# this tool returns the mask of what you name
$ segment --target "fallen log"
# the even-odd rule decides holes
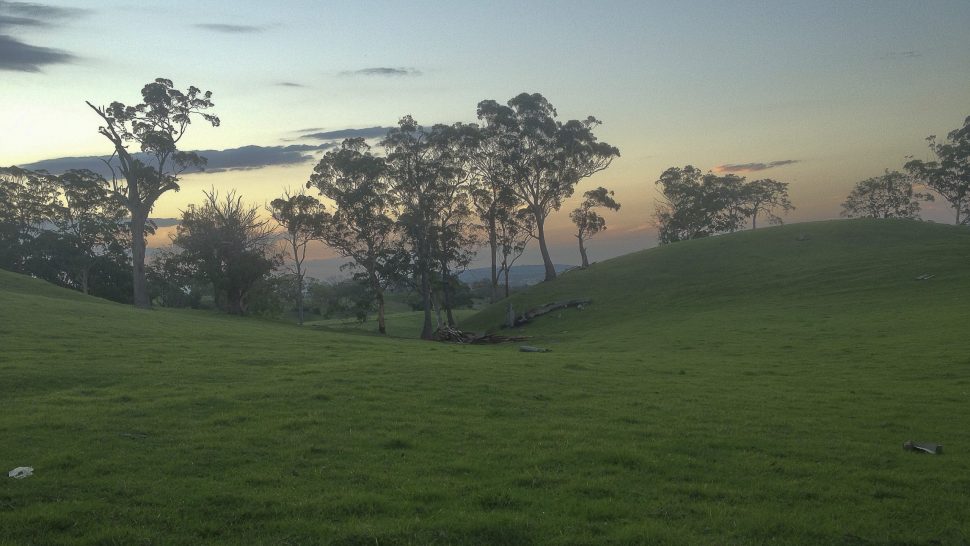
[[[506,336],[495,334],[480,334],[473,332],[467,332],[451,327],[440,327],[434,334],[433,339],[437,341],[470,344],[489,344],[524,341],[530,338],[526,336]]]
[[[921,452],[937,455],[942,454],[943,450],[943,446],[935,443],[917,443],[912,441],[908,441],[903,444],[903,450]]]
[[[576,307],[581,309],[592,302],[589,298],[584,298],[550,303],[531,309],[516,317],[512,326],[520,326],[529,322],[537,317],[563,309],[571,307]]]

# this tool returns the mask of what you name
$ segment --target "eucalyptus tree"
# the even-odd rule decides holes
[[[134,305],[145,309],[151,306],[147,285],[145,267],[146,242],[144,235],[149,215],[159,197],[169,191],[179,191],[179,175],[189,167],[203,168],[206,160],[195,153],[178,150],[178,146],[193,118],[198,117],[216,127],[220,122],[218,117],[206,111],[213,106],[210,93],[191,86],[184,92],[174,88],[171,80],[159,78],[141,88],[142,102],[134,105],[127,105],[116,101],[107,106],[95,106],[90,101],[86,104],[104,121],[97,131],[112,144],[113,153],[106,163],[112,170],[111,192],[124,203],[131,216],[133,289]],[[138,147],[138,152],[130,150],[130,146]]]
[[[672,167],[663,172],[656,183],[660,188],[661,200],[656,206],[655,216],[659,229],[659,239],[661,244],[704,237],[721,233],[738,231],[747,217],[744,207],[744,178],[731,174],[720,176],[713,173],[704,173],[698,168],[688,165],[683,168]]]
[[[127,210],[123,203],[109,192],[107,181],[101,175],[88,170],[70,170],[56,178],[63,192],[63,200],[52,220],[57,229],[54,235],[61,241],[60,250],[52,258],[65,271],[75,287],[88,295],[90,287],[92,272],[99,263],[112,262],[119,270],[127,260],[127,254],[131,245],[131,233],[126,222]]]
[[[970,224],[970,117],[966,117],[962,128],[952,130],[944,141],[938,141],[935,135],[928,137],[929,148],[937,157],[936,161],[911,160],[905,164],[904,168],[921,183],[938,194],[951,204],[955,211],[955,224]]]
[[[352,260],[355,267],[360,268],[362,278],[378,305],[378,326],[380,333],[386,334],[384,293],[387,287],[395,278],[402,266],[395,233],[394,208],[387,165],[384,158],[373,155],[362,137],[344,140],[339,148],[327,152],[316,166],[306,187],[314,187],[333,204],[333,212],[324,215],[320,234],[323,241],[343,256]]]
[[[501,208],[502,213],[497,217],[497,237],[501,258],[499,273],[504,279],[504,297],[508,298],[510,294],[510,271],[516,260],[521,257],[530,241],[535,238],[534,215],[527,209]]]
[[[771,224],[782,224],[782,219],[774,212],[780,208],[783,213],[787,213],[795,209],[788,196],[788,183],[778,181],[771,179],[761,179],[745,183],[742,190],[745,212],[752,220],[752,229],[756,229],[759,214],[764,214]]]
[[[381,144],[385,151],[391,195],[398,209],[397,225],[402,235],[402,240],[411,256],[411,266],[415,285],[421,297],[424,316],[421,339],[432,339],[434,330],[432,325],[433,277],[440,263],[438,259],[441,237],[439,219],[450,205],[454,178],[461,176],[461,168],[451,148],[441,145],[447,126],[438,125],[427,131],[410,116],[405,116],[399,122],[398,127],[392,128]]]
[[[323,237],[324,226],[327,216],[325,207],[314,197],[308,195],[302,190],[295,192],[286,189],[282,197],[273,200],[267,208],[274,220],[284,232],[286,252],[292,262],[292,271],[294,276],[299,325],[304,323],[304,280],[306,272],[303,266],[310,243]]]
[[[512,109],[498,105],[493,101],[483,101],[478,108],[478,115],[483,125],[466,125],[464,141],[468,152],[468,161],[471,180],[471,201],[488,245],[490,262],[490,298],[493,303],[499,300],[498,289],[502,267],[499,256],[508,245],[503,245],[500,234],[508,229],[500,224],[515,216],[515,211],[522,207],[522,202],[511,189],[511,157],[508,152],[513,148],[509,139],[516,137],[510,130],[514,125],[511,121]]]
[[[437,263],[442,301],[442,305],[447,315],[447,324],[453,327],[456,323],[453,314],[453,288],[458,281],[458,275],[467,268],[475,254],[474,248],[480,244],[478,225],[473,221],[474,215],[471,193],[475,190],[473,172],[475,151],[468,146],[468,135],[475,132],[475,127],[457,122],[452,126],[434,125],[428,135],[428,142],[434,151],[434,155],[443,167],[438,173],[437,198],[438,212],[434,229],[434,252]]]
[[[577,227],[576,237],[578,241],[583,268],[589,267],[589,262],[585,246],[585,242],[600,232],[606,230],[606,220],[593,209],[598,208],[605,208],[615,211],[620,210],[620,204],[615,201],[614,192],[603,187],[599,187],[584,193],[584,198],[579,207],[570,212],[570,218]]]
[[[592,116],[582,120],[570,120],[565,123],[558,121],[556,109],[540,94],[523,93],[507,101],[507,107],[491,100],[483,101],[478,104],[478,116],[488,125],[500,126],[508,138],[504,139],[504,158],[509,164],[510,186],[514,194],[523,201],[533,215],[537,238],[545,269],[545,281],[556,278],[556,271],[549,253],[545,235],[545,221],[552,212],[560,209],[563,201],[572,195],[576,186],[581,180],[607,168],[619,154],[618,148],[597,140],[593,130],[602,123]]]
[[[25,273],[35,239],[41,232],[44,225],[52,222],[57,213],[59,206],[60,189],[57,178],[45,172],[33,171],[16,167],[0,168],[0,267]]]
[[[920,219],[920,201],[933,199],[931,195],[915,192],[911,178],[904,174],[897,171],[887,171],[884,175],[864,180],[857,183],[842,205],[842,215],[847,217]]]

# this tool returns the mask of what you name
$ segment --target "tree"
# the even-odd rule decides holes
[[[471,182],[470,196],[475,211],[485,235],[489,249],[490,267],[490,299],[492,303],[498,301],[498,286],[501,269],[498,257],[503,246],[500,240],[501,220],[513,217],[522,204],[511,188],[511,159],[506,152],[513,147],[507,140],[515,136],[508,130],[512,125],[509,120],[496,117],[511,115],[512,109],[498,106],[494,101],[484,101],[479,106],[479,117],[483,120],[484,126],[466,125],[463,133],[468,159]]]
[[[842,206],[842,215],[848,217],[920,219],[920,200],[932,200],[932,196],[927,194],[915,193],[911,178],[900,172],[887,170],[884,175],[867,179],[857,183]]]
[[[314,169],[307,186],[317,188],[321,195],[334,202],[334,211],[324,217],[321,236],[325,243],[343,256],[353,260],[378,307],[378,329],[381,334],[386,334],[384,291],[401,266],[397,249],[387,166],[384,159],[373,155],[363,138],[345,139],[338,149],[328,151]]]
[[[507,101],[508,106],[503,106],[492,100],[481,101],[478,106],[478,115],[486,124],[500,127],[505,135],[503,156],[509,166],[510,186],[515,195],[524,202],[533,215],[537,237],[545,269],[545,281],[556,278],[556,271],[548,250],[544,229],[546,217],[561,207],[563,200],[571,196],[575,187],[581,180],[607,168],[619,153],[617,148],[597,140],[592,130],[602,122],[591,116],[582,121],[572,120],[562,123],[556,120],[557,110],[540,94],[523,93]]]
[[[683,168],[673,167],[666,170],[656,182],[661,188],[662,200],[658,205],[655,213],[659,228],[660,244],[704,237],[739,230],[747,216],[743,206],[743,196],[744,178],[731,174],[720,176],[710,172],[705,174],[695,167],[688,165]]]
[[[136,307],[149,308],[151,303],[147,287],[145,264],[146,241],[144,235],[150,212],[161,195],[170,190],[179,191],[178,175],[189,167],[203,168],[205,159],[192,152],[179,151],[178,144],[195,115],[216,127],[220,122],[218,116],[205,112],[213,105],[210,91],[202,92],[193,85],[183,92],[174,88],[171,80],[160,78],[147,84],[141,90],[142,102],[135,105],[126,105],[116,101],[107,106],[96,107],[90,102],[86,103],[104,122],[97,131],[113,145],[113,154],[106,163],[112,169],[112,193],[124,203],[131,216],[133,285],[133,299]],[[134,153],[128,149],[129,145],[136,145],[142,153]]]
[[[45,224],[52,222],[58,210],[60,191],[57,178],[46,173],[27,170],[16,167],[0,168],[0,261],[0,267],[24,273],[28,272],[27,268],[34,248],[33,243],[41,232]]]
[[[527,209],[510,210],[502,208],[502,214],[497,217],[497,239],[501,253],[501,262],[499,272],[504,278],[504,297],[508,298],[510,294],[510,270],[514,263],[524,252],[529,241],[535,237],[534,215]]]
[[[442,307],[446,313],[448,326],[455,326],[456,322],[453,315],[454,290],[459,284],[458,275],[467,268],[475,254],[473,249],[479,245],[478,226],[471,222],[473,218],[471,192],[472,152],[466,145],[469,126],[459,123],[451,126],[441,125],[434,126],[428,136],[429,143],[435,150],[439,161],[446,162],[448,166],[439,172],[438,197],[439,210],[434,228],[434,252],[438,267],[438,280],[443,303],[438,308],[439,313],[438,327],[443,325],[439,315]]]
[[[390,130],[381,145],[386,149],[386,161],[390,194],[398,209],[397,225],[410,252],[414,283],[421,297],[424,314],[421,339],[433,338],[432,315],[432,286],[433,276],[438,262],[436,252],[438,242],[437,221],[448,205],[449,187],[447,180],[455,176],[458,169],[448,148],[439,145],[437,136],[431,135],[410,116],[406,116],[399,121],[399,126]],[[431,132],[440,131],[442,126],[434,126]]]
[[[282,197],[273,200],[268,208],[272,217],[285,232],[287,252],[292,260],[299,325],[304,323],[304,280],[305,272],[303,265],[310,242],[322,238],[327,215],[324,207],[316,198],[307,195],[302,191],[294,193],[287,190]]]
[[[57,178],[63,192],[64,202],[52,219],[57,229],[57,235],[65,244],[64,250],[53,258],[68,274],[75,286],[85,294],[89,294],[92,272],[96,266],[113,261],[113,269],[126,269],[123,265],[127,262],[131,239],[126,223],[126,209],[123,203],[109,192],[107,181],[100,175],[88,170],[70,170]]]
[[[752,219],[752,229],[756,229],[758,216],[763,213],[768,219],[770,224],[782,224],[782,219],[773,212],[780,208],[784,214],[795,209],[789,198],[788,191],[788,183],[781,182],[771,179],[761,179],[746,183],[743,187],[743,199],[746,214]]]
[[[601,207],[616,211],[620,209],[620,204],[613,199],[614,192],[602,187],[585,192],[584,199],[579,207],[570,212],[570,218],[577,227],[577,236],[582,262],[582,268],[590,267],[584,242],[606,229],[606,220],[596,212],[594,208]]]
[[[205,200],[201,206],[191,205],[183,213],[172,243],[180,249],[178,260],[194,278],[204,279],[211,283],[218,303],[228,312],[234,314],[246,314],[250,292],[282,262],[281,256],[273,252],[274,235],[268,220],[260,219],[258,207],[245,205],[235,192],[229,192],[224,199],[220,199],[216,191],[204,192]]]
[[[955,213],[955,223],[958,225],[970,223],[970,117],[966,117],[962,128],[951,131],[944,142],[938,142],[935,135],[928,137],[929,147],[936,156],[938,161],[911,160],[903,167],[922,184],[937,193],[953,206]]]

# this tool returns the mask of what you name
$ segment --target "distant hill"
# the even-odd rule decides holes
[[[512,266],[510,276],[510,285],[515,287],[530,286],[543,281],[545,277],[545,270],[543,265],[520,265],[522,266]],[[460,280],[468,285],[478,281],[487,280],[490,278],[490,267],[484,267],[467,270],[459,275]],[[577,266],[560,264],[554,264],[558,274]]]

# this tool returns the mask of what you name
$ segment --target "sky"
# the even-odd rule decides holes
[[[540,92],[555,106],[562,121],[594,115],[603,122],[595,134],[622,152],[609,169],[579,184],[576,196],[549,219],[547,230],[554,262],[569,264],[580,260],[567,215],[585,191],[602,185],[615,191],[622,210],[605,213],[608,229],[587,244],[593,262],[655,245],[654,207],[657,177],[668,167],[684,165],[788,182],[795,210],[784,219],[789,222],[839,218],[840,204],[856,182],[902,166],[908,156],[931,160],[925,138],[958,128],[970,110],[970,0],[740,1],[386,1],[328,2],[308,1],[57,1],[34,3],[0,1],[0,165],[64,168],[63,158],[109,155],[112,147],[97,131],[99,118],[84,104],[138,103],[142,86],[158,77],[212,91],[221,127],[195,123],[180,144],[183,150],[203,150],[210,160],[209,172],[183,176],[180,192],[163,195],[152,216],[175,217],[189,204],[201,202],[203,189],[236,190],[249,202],[261,204],[305,183],[322,151],[347,136],[376,136],[407,113],[424,125],[475,121],[475,105],[486,98],[503,102],[522,92]],[[924,218],[952,223],[952,214],[943,201],[924,205]],[[521,263],[542,263],[536,252],[528,253]],[[172,228],[163,228],[153,242],[162,243]]]

